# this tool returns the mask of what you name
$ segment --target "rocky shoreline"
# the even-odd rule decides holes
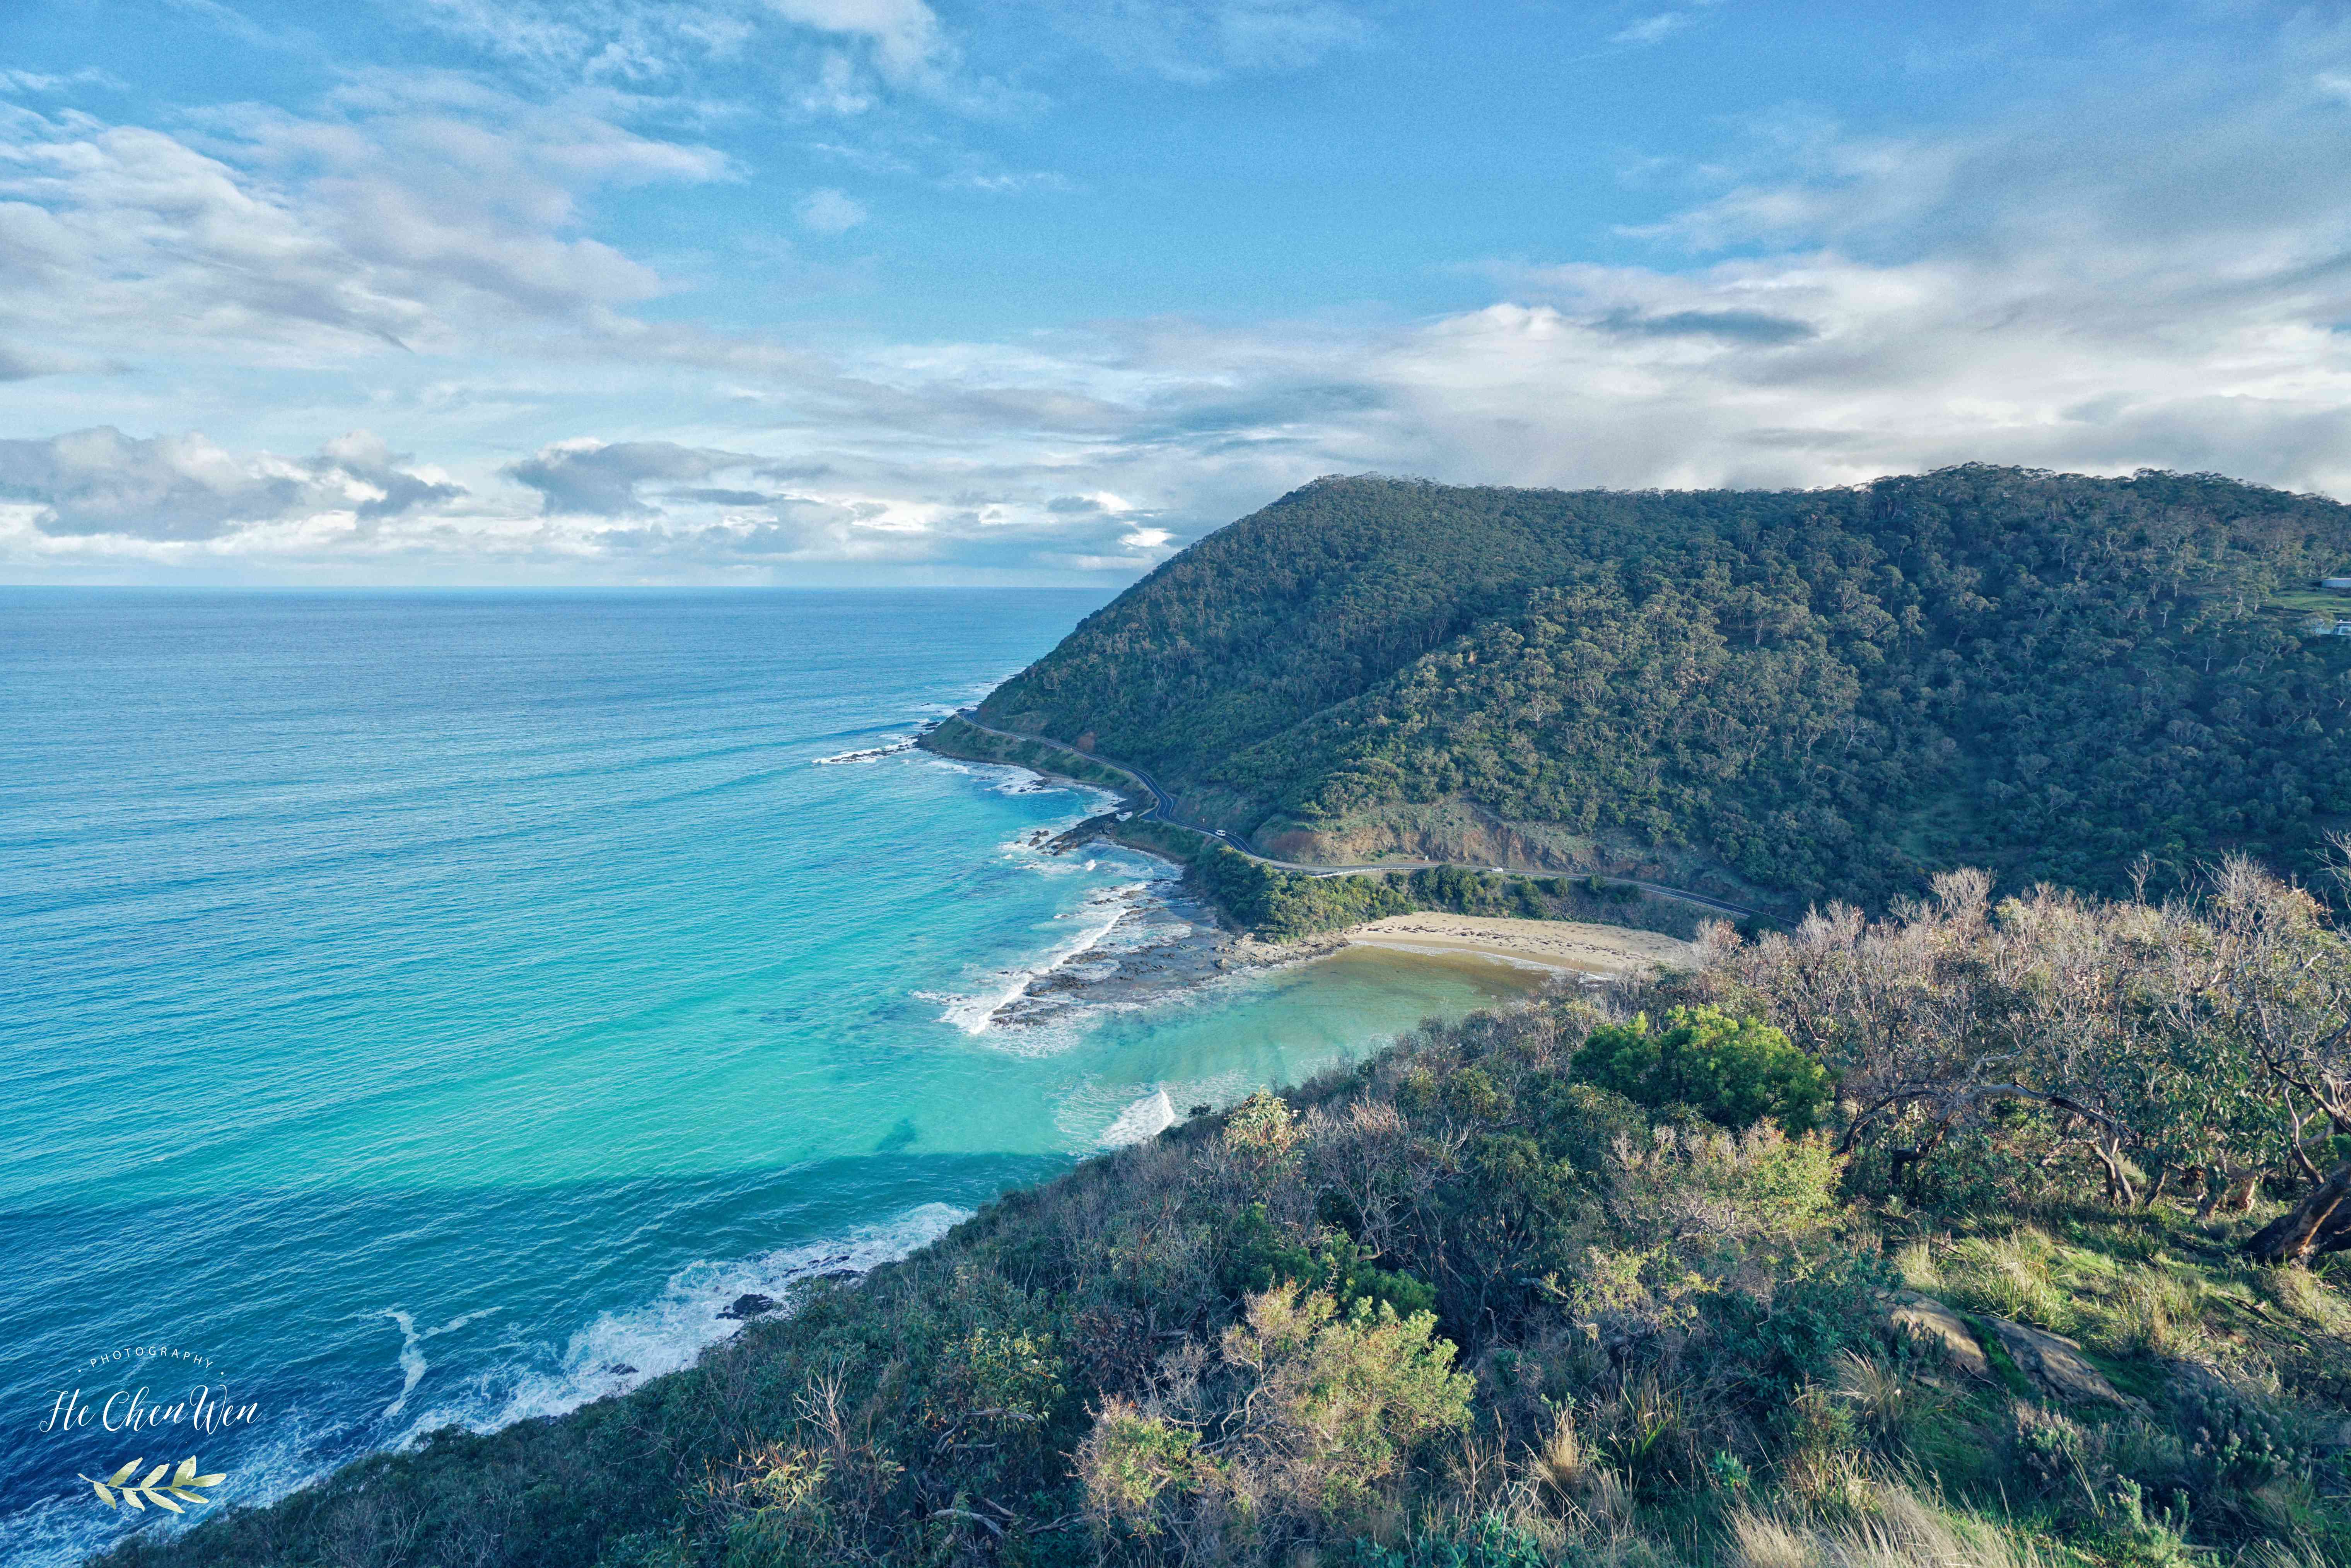
[[[1043,968],[989,1014],[990,1027],[1019,1029],[1048,1023],[1080,1006],[1137,1007],[1162,1000],[1218,977],[1273,970],[1356,948],[1440,958],[1480,958],[1550,972],[1556,982],[1597,985],[1658,970],[1698,967],[1701,955],[1693,944],[1648,930],[1562,920],[1533,920],[1427,912],[1387,917],[1342,930],[1284,941],[1268,941],[1231,927],[1186,876],[1100,896],[1127,898],[1125,907],[1092,942]],[[1061,855],[1109,837],[1123,813],[1102,813],[1056,836],[1039,829],[1029,844],[1040,853]]]
[[[1185,875],[1097,896],[1127,899],[1127,906],[1090,942],[1045,967],[989,1012],[988,1028],[1023,1029],[1049,1023],[1079,1006],[1139,1007],[1167,998],[1221,976],[1267,971],[1319,959],[1351,946],[1435,957],[1477,957],[1550,972],[1558,981],[1593,985],[1663,968],[1695,967],[1699,956],[1692,943],[1649,930],[1568,920],[1531,920],[1426,912],[1375,920],[1346,929],[1284,941],[1269,941],[1233,927],[1183,869]],[[1025,842],[1037,852],[1059,857],[1102,841],[1176,866],[1182,863],[1120,838],[1116,828],[1130,813],[1121,810],[1096,814],[1057,834],[1040,828]]]
[[[1032,977],[1018,993],[998,1005],[987,1019],[992,1028],[1027,1028],[1045,1024],[1079,1006],[1135,1007],[1162,1000],[1221,976],[1273,969],[1326,956],[1348,945],[1342,936],[1297,942],[1273,943],[1229,928],[1212,904],[1182,880],[1171,879],[1123,891],[1128,905],[1093,941]],[[1096,841],[1117,816],[1107,812],[1056,836],[1040,830],[1029,841],[1040,852],[1061,856]]]

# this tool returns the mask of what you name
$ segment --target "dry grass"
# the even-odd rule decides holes
[[[1892,1263],[1908,1289],[1927,1293],[1934,1293],[1944,1288],[1945,1281],[1934,1260],[1932,1248],[1925,1239],[1908,1242],[1895,1253]]]
[[[1810,1568],[1821,1560],[1813,1550],[1813,1533],[1779,1515],[1741,1511],[1731,1518],[1732,1562],[1736,1568]]]
[[[2339,1563],[2321,1547],[2305,1542],[2269,1542],[2252,1546],[2240,1560],[2239,1568],[2340,1568]]]
[[[1732,1516],[1729,1563],[1736,1568],[2041,1568],[2042,1559],[2033,1549],[1989,1523],[1959,1521],[1904,1486],[1881,1483],[1872,1489],[1868,1511],[1844,1523],[1823,1524],[1787,1515],[1742,1510]]]
[[[1571,1420],[1562,1416],[1542,1446],[1535,1452],[1533,1462],[1537,1476],[1562,1498],[1574,1499],[1584,1494],[1594,1470],[1582,1440]]]
[[[1837,1357],[1833,1376],[1836,1393],[1848,1404],[1856,1425],[1882,1444],[1896,1444],[1903,1440],[1913,1417],[1916,1390],[1905,1378],[1883,1364],[1855,1351],[1845,1351]]]
[[[1990,1315],[2033,1324],[2057,1333],[2070,1333],[2079,1317],[2072,1296],[2051,1279],[2051,1266],[2057,1251],[2055,1241],[2038,1227],[2025,1226],[1999,1238],[1967,1238],[1954,1244],[1946,1254],[1941,1270],[1953,1295],[1966,1305]]]
[[[2132,1270],[2111,1298],[2105,1312],[2105,1335],[2120,1350],[2171,1356],[2186,1351],[2198,1316],[2194,1292],[2182,1281],[2158,1268],[2142,1268]]]
[[[1632,1527],[1633,1503],[1622,1474],[1598,1459],[1568,1415],[1562,1412],[1545,1440],[1531,1452],[1525,1473],[1531,1478],[1533,1495],[1528,1500],[1538,1507],[1547,1505],[1573,1527],[1605,1537],[1620,1536]]]
[[[2261,1292],[2273,1306],[2308,1324],[2333,1332],[2341,1332],[2351,1313],[2346,1312],[2343,1298],[2309,1270],[2298,1266],[2262,1270],[2258,1281]]]

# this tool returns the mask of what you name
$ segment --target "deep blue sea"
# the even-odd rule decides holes
[[[1096,601],[1051,591],[340,594],[0,590],[0,1564],[57,1563],[162,1520],[109,1511],[77,1477],[194,1457],[229,1502],[263,1501],[353,1457],[455,1422],[483,1427],[562,1411],[683,1365],[737,1326],[720,1309],[813,1270],[865,1264],[920,1245],[998,1192],[1161,1125],[1170,1106],[1233,1097],[1366,1050],[1425,1016],[1466,1013],[1526,984],[1509,969],[1353,954],[1137,1006],[1083,1008],[1035,1029],[990,1025],[991,1005],[1152,898],[1166,867],[1117,852],[1051,859],[1026,841],[1085,816],[1101,798],[908,751],[827,762],[886,747],[1044,653]],[[137,1390],[185,1418],[141,1432],[120,1421]],[[250,1416],[203,1430],[214,1407]]]

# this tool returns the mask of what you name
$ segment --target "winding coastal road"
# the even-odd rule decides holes
[[[977,722],[974,709],[959,709],[954,716],[974,729],[1008,740],[1035,744],[1074,755],[1131,779],[1150,794],[1152,805],[1134,814],[1134,820],[1157,820],[1174,827],[1212,838],[1250,860],[1268,866],[1314,876],[1356,875],[1438,869],[1448,866],[1520,875],[1531,874],[1486,862],[1395,860],[1368,864],[1332,866],[1288,862],[1257,853],[1231,831],[1184,821],[1176,815],[1176,800],[1155,779],[1138,768],[1111,760],[1046,737],[1000,729]],[[1753,918],[1761,913],[1700,893],[1632,878],[1615,877],[1607,880],[1739,918]]]

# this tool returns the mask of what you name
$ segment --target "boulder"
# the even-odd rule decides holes
[[[2129,1404],[2082,1354],[2080,1343],[2065,1337],[2001,1320],[1992,1320],[1991,1329],[2020,1369],[2035,1383],[2060,1400],[2094,1402],[2125,1406]]]
[[[1962,1319],[1941,1301],[1912,1291],[1893,1291],[1888,1319],[1896,1331],[1936,1343],[1957,1368],[1972,1376],[1988,1379],[1991,1372],[1986,1354]]]
[[[768,1295],[746,1291],[717,1314],[725,1319],[747,1320],[776,1311],[779,1303]]]

